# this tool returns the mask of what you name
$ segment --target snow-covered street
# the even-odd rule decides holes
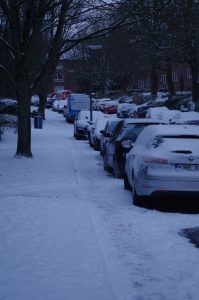
[[[73,137],[73,125],[66,123],[62,115],[47,110],[47,117],[42,130],[32,128],[32,145],[33,159],[15,158],[17,136],[11,131],[4,134],[0,143],[0,283],[0,299],[5,300],[186,300],[198,300],[199,294],[199,250],[192,245],[187,239],[179,235],[180,229],[199,226],[198,214],[168,213],[132,206],[131,193],[123,189],[123,180],[114,178],[103,170],[103,164],[99,153],[90,148],[87,141],[76,141]]]

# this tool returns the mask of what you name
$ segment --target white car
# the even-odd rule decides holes
[[[59,107],[59,100],[55,100],[52,106],[52,110],[57,112]]]
[[[142,131],[131,150],[126,157],[124,183],[124,187],[127,189],[132,188],[132,198],[134,204],[142,206],[148,199],[144,196],[163,195],[167,195],[181,193],[192,193],[199,196],[199,133],[198,126],[190,125],[153,125],[147,127]]]
[[[90,111],[80,111],[78,115],[75,119],[74,122],[74,136],[77,140],[82,139],[87,139],[87,128],[89,124],[90,115]]]
[[[89,142],[92,147],[93,145],[94,150],[96,150],[100,151],[100,144],[101,134],[101,130],[104,130],[106,124],[109,118],[113,118],[115,116],[113,115],[106,115],[102,114],[102,117],[98,118],[94,123],[92,127],[92,129],[90,133],[90,140]]]
[[[66,100],[59,100],[58,109],[58,113],[63,113],[64,109],[67,107],[68,99],[64,99]]]
[[[165,111],[169,111],[169,109],[167,107],[163,106],[161,107],[152,107],[148,108],[147,112],[146,113],[146,118],[153,118],[161,120],[163,120],[163,113],[165,113]]]
[[[180,115],[175,116],[172,120],[171,122],[177,124],[184,124],[199,125],[199,113],[197,112],[180,112]]]

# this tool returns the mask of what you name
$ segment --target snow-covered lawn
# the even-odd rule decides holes
[[[16,135],[11,132],[4,134],[0,143],[0,299],[11,300],[146,300],[198,300],[199,294],[199,250],[189,243],[187,239],[179,235],[180,229],[199,226],[198,215],[160,212],[156,210],[149,210],[132,206],[131,201],[131,194],[123,189],[123,180],[115,179],[104,172],[101,158],[99,153],[90,148],[87,141],[76,141],[73,137],[73,125],[67,124],[62,116],[52,111],[47,111],[47,119],[42,130],[32,128],[32,141],[33,159],[19,158],[14,157],[16,146]]]

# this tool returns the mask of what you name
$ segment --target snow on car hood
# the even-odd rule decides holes
[[[89,124],[87,120],[86,119],[84,120],[80,119],[82,120],[77,120],[76,125],[80,127],[87,127]]]

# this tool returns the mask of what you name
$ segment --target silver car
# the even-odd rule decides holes
[[[198,126],[190,125],[153,125],[145,128],[141,133],[132,148],[126,157],[124,183],[124,187],[128,189],[132,188],[132,199],[134,204],[141,206],[148,200],[145,196],[162,195],[166,195],[182,193],[182,194],[191,193],[198,196],[199,194],[199,133]]]

